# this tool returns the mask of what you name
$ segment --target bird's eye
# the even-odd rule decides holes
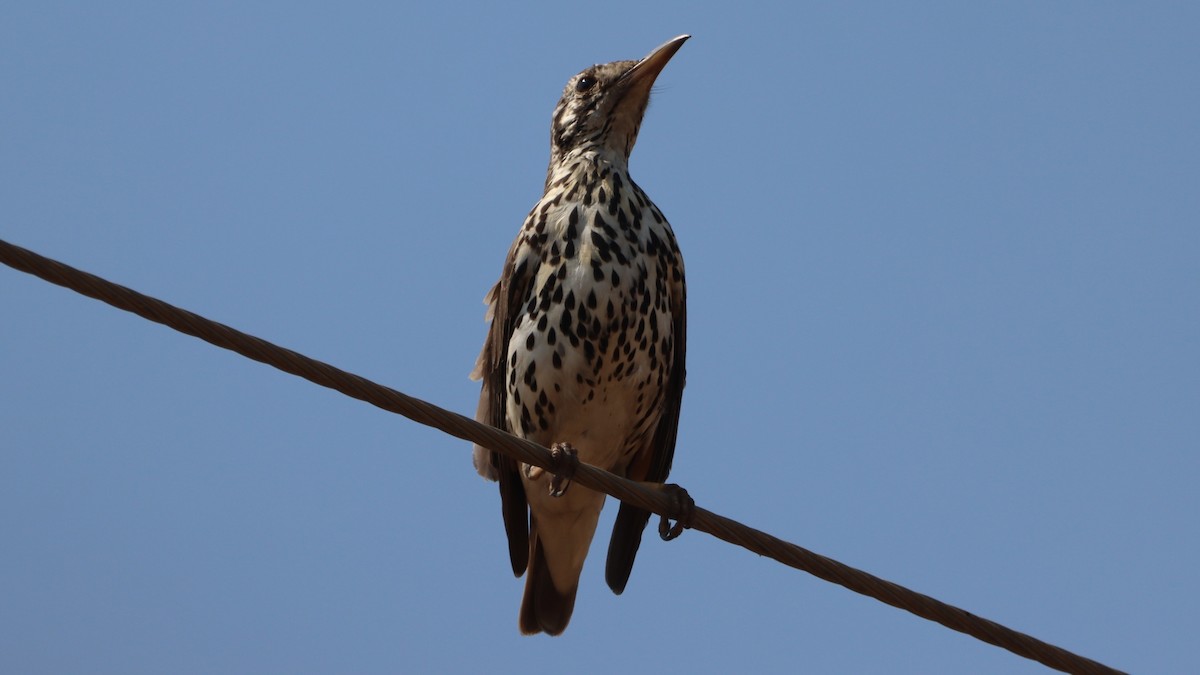
[[[576,92],[584,92],[594,87],[598,80],[591,76],[583,76],[578,81],[576,85]]]

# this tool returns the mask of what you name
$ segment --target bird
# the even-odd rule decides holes
[[[672,465],[685,380],[686,298],[684,263],[669,221],[629,175],[628,163],[657,77],[690,35],[679,35],[642,58],[594,65],[570,78],[552,114],[550,158],[542,197],[528,214],[504,261],[501,277],[485,296],[489,329],[471,377],[481,381],[477,420],[632,480],[664,484]],[[572,616],[581,573],[606,496],[581,486],[570,487],[569,477],[554,475],[478,445],[473,448],[474,466],[483,477],[498,481],[512,573],[527,576],[517,623],[522,634],[562,634]],[[649,513],[622,502],[614,523],[607,558],[605,581],[616,595],[625,590]]]

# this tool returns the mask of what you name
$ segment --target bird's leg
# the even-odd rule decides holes
[[[672,527],[669,517],[665,515],[661,516],[658,530],[660,537],[663,541],[669,541],[678,537],[685,528],[691,529],[695,513],[695,505],[694,501],[683,487],[676,484],[663,484],[655,486],[675,501],[676,522]]]
[[[566,491],[569,486],[576,469],[579,465],[578,454],[574,447],[566,443],[555,443],[550,448],[553,462],[551,469],[553,474],[549,483],[549,493],[551,497],[561,497]]]

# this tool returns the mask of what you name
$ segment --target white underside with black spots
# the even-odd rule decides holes
[[[579,158],[551,176],[546,197],[530,212],[515,245],[514,268],[533,275],[506,351],[506,416],[511,432],[547,446],[567,442],[578,451],[580,461],[622,474],[633,453],[644,448],[660,419],[665,385],[672,362],[672,306],[681,301],[682,261],[668,222],[626,173],[594,153]],[[533,481],[522,477],[555,585],[565,589],[576,584],[605,496],[574,485],[563,497],[550,498],[544,474]],[[592,190],[553,190],[555,184],[592,186]],[[485,476],[489,462],[477,455],[476,464]]]
[[[682,275],[682,267],[669,225],[628,176],[593,157],[568,166],[566,172],[598,174],[605,179],[562,181],[597,186],[586,195],[549,194],[534,208],[523,227],[515,260],[533,270],[533,278],[508,345],[507,415],[514,432],[541,443],[570,442],[578,448],[581,460],[610,470],[621,467],[627,448],[636,447],[657,422],[658,404],[671,360],[671,272]]]

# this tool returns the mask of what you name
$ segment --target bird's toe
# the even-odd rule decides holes
[[[561,497],[570,485],[571,480],[579,463],[577,450],[572,446],[566,443],[555,443],[551,448],[553,464],[552,469],[553,474],[549,483],[549,494],[553,497]]]
[[[665,541],[669,541],[678,537],[685,528],[690,529],[695,516],[695,502],[684,488],[676,484],[664,484],[660,488],[675,500],[676,521],[673,526],[670,522],[670,518],[662,515],[658,526],[660,538]]]

